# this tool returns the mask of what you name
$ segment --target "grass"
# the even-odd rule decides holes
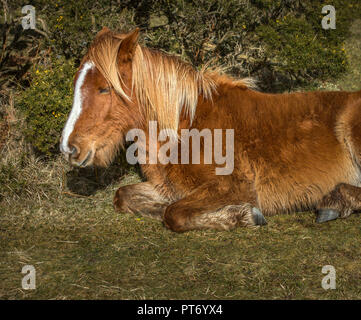
[[[356,214],[347,219],[319,225],[314,222],[314,215],[310,212],[270,217],[266,227],[251,229],[240,228],[230,232],[201,231],[176,234],[167,230],[157,221],[132,215],[114,213],[112,205],[113,194],[120,185],[140,181],[135,173],[116,166],[97,171],[72,169],[60,158],[50,162],[43,162],[30,153],[16,128],[17,119],[12,105],[7,110],[12,127],[1,153],[0,174],[0,299],[360,299],[361,293],[360,244],[361,217]],[[345,45],[351,65],[350,72],[341,79],[324,84],[320,88],[340,88],[352,90],[361,89],[361,38],[359,33],[361,21],[354,24],[354,33]],[[36,290],[25,291],[21,287],[21,270],[24,265],[33,265],[36,270]],[[320,284],[324,275],[321,270],[324,265],[333,265],[336,270],[336,290],[323,290]]]
[[[116,186],[112,185],[88,197],[72,197],[59,193],[46,193],[49,199],[27,200],[12,204],[11,213],[4,206],[0,212],[1,217],[0,292],[2,299],[91,299],[254,299],[320,299],[339,298],[356,299],[360,297],[361,272],[358,258],[361,252],[358,242],[360,235],[360,217],[356,215],[348,219],[322,225],[315,224],[313,214],[307,213],[271,217],[267,227],[255,229],[238,229],[232,232],[205,231],[182,234],[171,233],[155,221],[130,215],[122,215],[114,213],[111,202]],[[34,265],[37,271],[37,289],[33,291],[23,291],[20,286],[22,276],[21,269],[24,264]],[[321,267],[329,264],[335,266],[337,274],[337,290],[324,291],[321,287]]]

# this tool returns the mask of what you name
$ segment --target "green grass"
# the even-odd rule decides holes
[[[137,175],[114,166],[95,175],[93,171],[72,169],[60,158],[50,163],[44,163],[27,153],[19,136],[15,142],[8,141],[1,155],[0,177],[5,181],[11,180],[14,184],[0,184],[0,194],[6,195],[0,203],[0,299],[359,299],[361,295],[360,241],[361,231],[361,216],[356,214],[347,219],[319,225],[314,222],[315,218],[313,213],[302,213],[269,217],[267,226],[253,229],[240,228],[230,232],[200,231],[178,234],[170,232],[157,221],[128,214],[115,213],[112,206],[112,200],[115,190],[121,185],[139,181]],[[344,44],[351,63],[350,72],[341,79],[324,84],[320,88],[340,88],[354,90],[361,88],[360,36],[358,32],[361,21],[357,21],[352,37]],[[24,265],[34,265],[36,269],[36,290],[25,291],[21,287],[21,270]],[[336,270],[336,290],[324,290],[321,286],[323,275],[321,270],[324,265],[333,265]]]

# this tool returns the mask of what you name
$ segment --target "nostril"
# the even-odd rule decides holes
[[[69,145],[70,152],[70,156],[74,158],[75,157],[79,154],[79,151],[77,147],[73,145]]]

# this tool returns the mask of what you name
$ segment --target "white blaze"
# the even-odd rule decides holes
[[[89,69],[90,69],[94,66],[92,62],[85,62],[80,72],[77,80],[75,85],[73,103],[72,109],[66,123],[62,133],[62,141],[60,146],[60,150],[64,153],[72,153],[68,146],[68,140],[80,115],[82,110],[82,106],[83,98],[81,93],[81,89],[84,82],[85,77]]]

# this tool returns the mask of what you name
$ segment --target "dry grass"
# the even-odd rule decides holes
[[[205,231],[176,234],[165,229],[159,222],[135,216],[114,213],[112,206],[112,197],[119,185],[137,182],[139,178],[134,171],[127,171],[116,166],[100,171],[71,169],[60,157],[52,162],[45,162],[33,155],[22,139],[17,126],[23,124],[11,102],[1,105],[11,127],[0,155],[0,299],[273,299],[359,299],[361,295],[361,274],[360,263],[361,249],[359,245],[361,219],[359,215],[321,225],[316,224],[312,212],[270,217],[268,226],[256,229],[240,229],[230,232]],[[357,35],[346,44],[351,55],[352,71],[343,79],[327,86],[342,86],[346,89],[360,89],[360,36]],[[34,265],[37,272],[37,290],[26,291],[21,288],[21,267],[27,264]],[[337,269],[337,289],[325,291],[321,288],[322,266],[331,264]]]

